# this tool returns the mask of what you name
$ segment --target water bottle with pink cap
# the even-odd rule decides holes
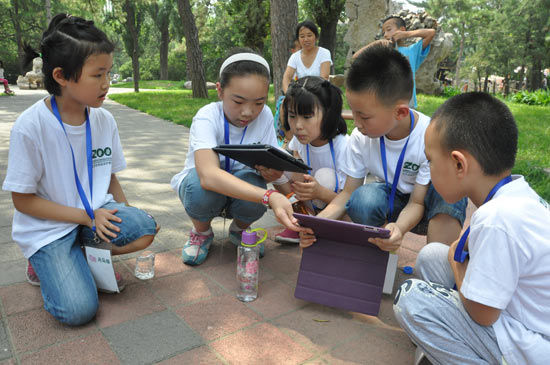
[[[238,248],[237,267],[237,277],[238,285],[237,298],[244,302],[249,302],[257,299],[258,289],[259,265],[259,257],[260,249],[259,244],[263,242],[267,236],[266,229],[258,228],[252,230],[249,228],[242,232],[242,236],[241,243]],[[258,233],[259,231],[263,232],[263,237],[258,238]]]

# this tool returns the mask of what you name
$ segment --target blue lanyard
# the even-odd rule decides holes
[[[86,196],[79,179],[76,167],[74,152],[61,118],[54,95],[52,96],[51,101],[52,110],[59,122],[67,138],[70,148],[72,156],[74,174],[76,186],[81,200],[86,211],[92,222],[92,229],[95,233],[96,228],[95,223],[95,217],[94,212]],[[87,107],[85,111],[86,121],[86,150],[88,173],[90,193],[90,201],[93,201],[93,174],[92,151],[92,143],[90,122]]]
[[[335,155],[332,138],[331,140],[330,138],[329,142],[332,159],[334,167],[336,185],[334,191],[336,193],[338,192],[339,186],[338,177],[336,168]],[[306,145],[306,149],[307,165],[311,167],[310,161],[309,148],[309,144]]]
[[[398,183],[404,158],[405,152],[412,132],[414,127],[414,115],[411,109],[410,112],[410,132],[405,144],[399,156],[392,185],[391,190],[388,201],[389,209],[389,215],[386,216],[389,222],[393,214],[393,209],[395,196]],[[386,153],[385,146],[384,135],[380,139],[380,148],[381,156],[384,172],[386,186],[388,186],[387,167]]]
[[[464,251],[464,246],[467,239],[470,231],[470,227],[469,226],[461,237],[454,254],[454,260],[457,262],[463,263],[469,255],[467,251]],[[492,198],[501,187],[512,181],[512,177],[509,175],[498,182],[491,190],[486,198],[483,203],[484,204],[492,199]]]
[[[224,113],[224,141],[225,145],[230,143],[229,134],[229,123],[225,115]],[[235,161],[233,161],[233,165],[232,163],[230,168],[230,158],[226,156],[225,159],[225,169],[229,174],[233,168]],[[244,128],[244,130],[241,139],[239,143],[240,144],[242,144],[248,125]]]

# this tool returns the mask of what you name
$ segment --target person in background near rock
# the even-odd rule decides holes
[[[282,87],[284,93],[285,93],[295,74],[298,79],[308,76],[319,76],[327,80],[329,79],[330,69],[332,63],[330,51],[322,47],[317,46],[317,41],[319,36],[318,27],[312,22],[307,20],[298,24],[296,30],[296,37],[301,45],[301,49],[290,56],[283,78]]]
[[[82,249],[81,244],[93,245],[99,239],[111,244],[112,254],[124,254],[144,249],[151,244],[159,228],[154,219],[145,212],[129,205],[115,173],[126,167],[116,123],[112,115],[101,107],[109,88],[109,76],[113,61],[114,44],[90,20],[59,13],[51,21],[40,42],[40,51],[42,55],[45,87],[51,95],[40,100],[23,112],[17,119],[11,131],[7,173],[2,188],[11,192],[15,210],[12,227],[12,236],[29,262],[27,269],[27,278],[32,285],[40,285],[45,309],[61,322],[70,325],[83,325],[95,316],[99,305],[96,285]],[[25,46],[27,63],[39,55],[29,46]],[[121,275],[115,272],[119,291],[124,287]]]
[[[435,29],[420,29],[407,31],[405,22],[400,16],[390,16],[384,20],[382,27],[383,34],[385,39],[392,42],[399,52],[406,56],[410,63],[413,74],[413,95],[408,105],[412,108],[417,108],[415,74],[418,69],[429,53],[430,49],[430,44],[436,33]],[[417,42],[407,47],[403,46],[403,40],[409,38],[417,38],[423,38]],[[354,56],[363,51],[368,45],[356,52]]]
[[[397,292],[393,308],[397,320],[417,346],[417,360],[422,359],[422,351],[433,364],[547,364],[550,353],[550,216],[550,205],[531,188],[522,175],[511,175],[517,153],[518,131],[513,115],[504,103],[486,93],[475,92],[454,96],[439,107],[425,133],[425,150],[430,166],[433,184],[447,202],[453,203],[468,196],[478,208],[471,218],[471,225],[461,238],[450,246],[435,242],[423,247],[417,258],[415,270],[422,280],[414,279],[405,280]]]
[[[4,70],[3,61],[0,60],[0,82],[4,84],[4,89],[6,90],[3,92],[9,95],[14,95],[14,93],[9,87],[8,81],[4,78]]]

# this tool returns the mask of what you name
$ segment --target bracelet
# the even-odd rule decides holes
[[[269,208],[269,199],[270,195],[278,191],[273,189],[268,189],[264,194],[262,200],[262,204],[267,208]]]

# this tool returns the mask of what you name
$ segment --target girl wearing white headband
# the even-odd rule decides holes
[[[263,57],[248,51],[233,54],[224,61],[220,69],[220,78],[217,84],[217,90],[220,101],[209,104],[200,109],[193,119],[190,131],[189,146],[184,169],[172,178],[171,185],[177,192],[193,224],[189,237],[182,250],[182,258],[185,264],[198,265],[205,260],[214,237],[211,227],[211,222],[214,217],[222,215],[234,219],[229,228],[230,241],[236,245],[240,244],[242,231],[264,214],[267,205],[272,208],[278,220],[288,228],[299,230],[290,203],[284,195],[266,188],[266,183],[272,182],[276,184],[285,182],[282,172],[259,166],[254,170],[238,162],[216,154],[211,148],[221,144],[247,144],[256,143],[277,145],[271,110],[266,106],[270,77],[268,63]],[[263,243],[260,250],[260,256],[264,254]]]

